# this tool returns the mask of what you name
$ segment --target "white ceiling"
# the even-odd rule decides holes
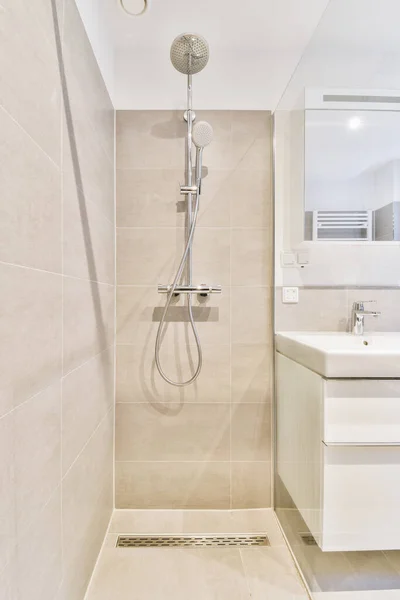
[[[399,33],[400,13],[400,0],[330,0],[328,5],[278,107],[279,110],[290,110],[297,105],[300,96],[305,88],[332,88],[400,90],[400,37]]]
[[[194,106],[205,109],[274,109],[286,87],[327,5],[329,0],[219,0],[151,0],[150,8],[142,17],[129,17],[120,9],[119,0],[76,0],[116,109],[164,109],[183,108],[185,104],[185,77],[174,70],[168,58],[172,40],[182,32],[196,32],[204,36],[210,44],[210,60],[205,70],[194,77]]]

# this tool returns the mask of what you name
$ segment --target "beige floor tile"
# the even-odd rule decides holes
[[[157,549],[153,548],[137,549],[118,549],[104,548],[88,596],[88,600],[151,600],[159,599],[184,600],[249,600],[250,596],[247,587],[239,552],[237,549]]]
[[[240,551],[252,600],[307,600],[308,597],[302,584],[288,549],[285,547],[280,548],[241,548]]]

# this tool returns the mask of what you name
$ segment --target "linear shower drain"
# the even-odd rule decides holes
[[[249,546],[270,546],[268,537],[263,534],[259,535],[212,536],[214,535],[206,536],[133,536],[129,535],[119,536],[117,542],[117,547],[127,548],[138,547],[198,547]]]

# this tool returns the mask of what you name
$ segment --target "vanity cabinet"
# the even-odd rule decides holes
[[[278,473],[317,543],[323,551],[386,550],[400,548],[400,379],[328,379],[277,352],[277,413],[278,425],[277,448],[277,467]]]

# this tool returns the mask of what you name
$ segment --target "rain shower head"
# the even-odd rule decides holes
[[[171,46],[170,56],[173,66],[181,73],[189,75],[195,74],[204,69],[208,62],[209,56],[209,47],[207,42],[202,36],[195,34],[188,33],[177,36]]]
[[[193,129],[192,138],[193,142],[198,149],[201,149],[210,144],[213,138],[213,128],[208,122],[204,121],[200,121],[194,125]]]

